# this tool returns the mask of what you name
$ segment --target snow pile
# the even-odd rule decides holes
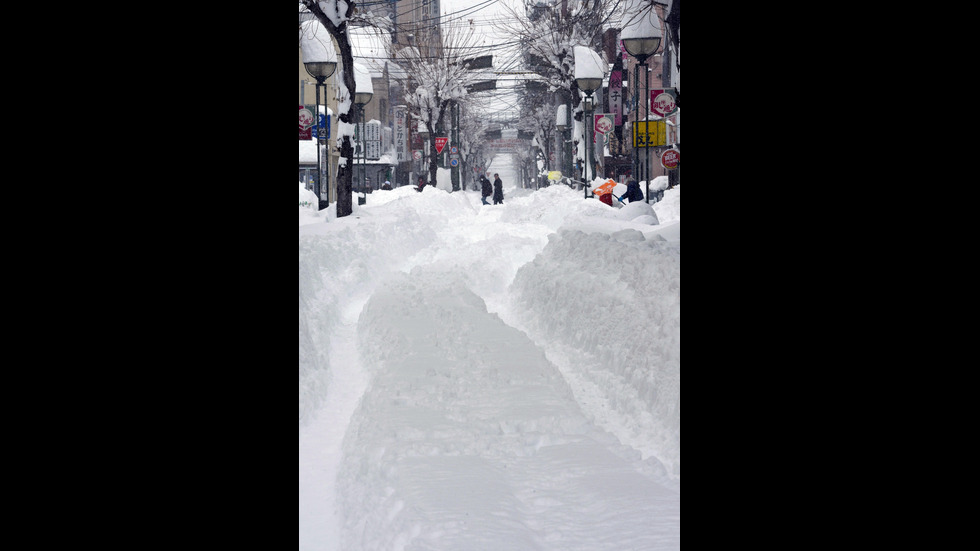
[[[665,190],[662,200],[652,205],[661,224],[680,221],[680,185],[674,188]]]
[[[660,223],[656,214],[653,206],[643,201],[636,201],[623,204],[616,214],[617,218],[628,221],[651,225],[655,225]]]
[[[553,343],[554,359],[596,399],[591,411],[597,422],[649,457],[656,457],[675,478],[680,475],[680,421],[679,398],[680,370],[680,272],[679,249],[660,238],[647,241],[639,231],[625,229],[610,235],[566,229],[551,237],[548,245],[532,262],[520,268],[510,288],[513,312],[536,342]]]
[[[313,191],[306,189],[306,186],[301,182],[299,182],[299,203],[300,215],[302,219],[304,214],[315,214],[319,207],[319,203],[315,194]]]
[[[321,404],[330,377],[329,350],[329,335],[342,317],[344,305],[352,301],[364,300],[378,282],[378,274],[386,274],[391,266],[403,262],[405,257],[431,244],[437,236],[412,208],[397,209],[362,220],[354,218],[342,224],[333,222],[314,224],[300,225],[299,256],[299,415],[301,423]]]

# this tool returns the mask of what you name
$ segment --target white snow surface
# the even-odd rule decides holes
[[[625,7],[624,26],[621,32],[620,39],[654,37],[662,37],[660,22],[657,12],[652,8],[652,4],[645,2],[627,2]],[[664,13],[669,13],[669,7],[668,7]]]
[[[590,48],[586,46],[574,46],[574,57],[575,61],[574,74],[574,79],[585,78],[596,78],[600,79],[604,78],[604,69],[606,65],[601,56]]]
[[[334,205],[322,211],[299,207],[299,530],[300,550],[555,550],[675,550],[680,548],[680,187],[666,190],[662,202],[608,206],[561,185],[533,191],[514,188],[512,166],[492,167],[504,179],[504,205],[481,205],[479,191],[450,192],[428,186],[420,194],[411,186],[375,192],[349,216],[337,220]]]

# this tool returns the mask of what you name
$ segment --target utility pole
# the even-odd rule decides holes
[[[451,155],[450,166],[451,164],[451,176],[452,188],[454,192],[460,190],[459,158],[453,159],[461,153],[458,130],[459,122],[459,103],[454,101],[452,105],[452,137],[451,144],[459,153],[456,155]]]

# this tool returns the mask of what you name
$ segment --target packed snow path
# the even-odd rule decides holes
[[[668,226],[635,224],[608,217],[613,210],[551,188],[522,197],[512,188],[503,206],[482,206],[476,193],[379,193],[351,219],[300,226],[300,548],[337,550],[488,549],[679,549],[679,228],[674,245],[653,237]],[[586,334],[561,304],[605,278],[631,278],[634,271],[655,275],[658,298],[597,288],[575,307],[600,309],[580,317],[593,323],[601,341],[615,328],[601,327],[608,315],[660,326],[650,346],[634,345],[612,353]],[[595,279],[564,287],[552,272],[578,247],[601,249],[587,267]]]

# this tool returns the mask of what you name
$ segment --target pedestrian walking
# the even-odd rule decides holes
[[[392,190],[391,185],[389,180],[385,180],[381,187],[382,190]]]
[[[483,205],[488,205],[490,204],[486,199],[493,194],[493,190],[491,182],[484,175],[480,175],[480,180],[482,189],[481,194],[482,192],[481,200]]]
[[[495,179],[493,183],[493,204],[503,204],[503,200],[502,183],[498,173],[494,173]]]
[[[424,179],[420,175],[418,182],[418,186],[415,190],[421,193],[426,184]]]

